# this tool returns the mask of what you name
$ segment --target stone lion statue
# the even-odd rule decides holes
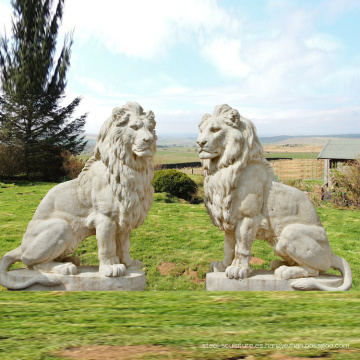
[[[200,132],[197,141],[199,156],[203,165],[205,176],[204,187],[206,208],[215,226],[225,232],[224,243],[224,260],[211,263],[210,271],[225,272],[228,278],[243,279],[249,277],[250,271],[251,248],[255,238],[265,240],[273,247],[275,254],[281,257],[284,261],[275,261],[271,265],[276,277],[284,279],[296,279],[290,285],[296,290],[348,290],[352,283],[352,274],[348,263],[342,258],[334,254],[331,250],[327,236],[316,211],[308,197],[298,189],[287,186],[276,181],[271,166],[266,160],[253,123],[240,115],[238,111],[225,104],[215,107],[213,115],[205,114],[199,125]],[[330,267],[339,270],[343,277],[343,284],[337,288],[328,287],[311,278],[327,271]]]
[[[16,289],[25,288],[34,284],[55,285],[60,281],[54,276],[40,274],[26,281],[10,274],[7,269],[14,263],[21,260],[28,268],[42,272],[66,275],[77,274],[77,261],[67,261],[68,255],[75,251],[82,240],[96,234],[98,246],[99,272],[105,276],[123,276],[127,268],[142,269],[142,263],[129,257],[130,231],[140,226],[143,222],[152,204],[153,196],[153,159],[156,149],[156,140],[154,115],[152,111],[144,112],[142,107],[135,102],[127,102],[124,106],[113,109],[112,114],[105,122],[100,130],[94,152],[77,179],[60,184],[51,189],[41,202],[27,228],[20,247],[4,255],[0,262],[0,283],[7,288]]]

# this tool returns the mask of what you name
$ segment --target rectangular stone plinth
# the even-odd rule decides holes
[[[79,274],[75,275],[65,275],[51,274],[52,276],[56,276],[61,282],[61,284],[54,286],[46,286],[38,284],[35,284],[21,291],[145,291],[146,279],[143,271],[137,270],[127,270],[125,276],[115,277],[106,277],[98,273],[98,266],[81,266],[77,268]],[[16,275],[16,277],[23,277],[24,280],[37,274],[40,272],[27,269],[16,269],[11,271],[11,275]]]
[[[290,284],[295,280],[293,279],[285,280],[276,278],[273,271],[267,270],[254,270],[249,278],[245,279],[229,279],[224,272],[215,272],[207,273],[206,278],[206,289],[209,291],[294,291]],[[342,284],[342,277],[330,274],[324,274],[313,278],[320,281],[325,285],[336,288]]]

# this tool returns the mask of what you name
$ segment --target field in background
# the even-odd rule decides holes
[[[278,145],[270,145],[264,147],[264,155],[268,158],[281,158],[304,159],[316,159],[323,146],[299,145],[295,147]],[[155,164],[168,164],[199,161],[198,153],[195,147],[187,147],[177,146],[175,147],[158,147],[155,157]]]
[[[301,179],[323,179],[323,161],[316,161],[318,155],[328,138],[318,137],[298,137],[285,139],[274,143],[264,145],[264,155],[268,158],[291,158],[291,161],[270,161],[278,178],[282,180]],[[182,138],[160,137],[157,143],[158,147],[154,160],[155,165],[184,163],[191,162],[199,162],[198,154],[195,145],[196,137]],[[202,174],[202,168],[188,168],[181,170],[188,174]],[[78,157],[85,162],[90,156],[89,151]],[[89,137],[91,148],[94,144],[94,136]]]
[[[158,146],[154,161],[155,164],[170,164],[190,162],[195,162],[199,161],[198,153],[195,147],[169,147],[159,148]]]

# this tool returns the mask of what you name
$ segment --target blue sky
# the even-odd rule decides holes
[[[71,98],[80,94],[83,98],[79,112],[89,112],[86,129],[90,133],[97,133],[102,123],[110,114],[113,107],[120,106],[130,100],[139,102],[146,110],[150,109],[155,112],[158,135],[170,134],[197,133],[197,126],[204,114],[212,112],[215,105],[227,103],[255,123],[260,136],[280,135],[360,133],[360,0],[258,0],[254,1],[246,0],[130,0],[66,0],[61,36],[75,28],[71,65],[68,75],[67,95]],[[0,0],[0,31],[10,28],[11,9],[9,0]]]

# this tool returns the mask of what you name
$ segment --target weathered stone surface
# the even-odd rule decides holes
[[[292,279],[286,280],[279,278],[274,275],[274,271],[268,270],[252,270],[250,277],[243,279],[229,279],[224,272],[211,272],[206,275],[206,289],[209,291],[295,291],[291,284],[294,280]],[[315,277],[315,280],[326,286],[334,288],[334,290],[342,284],[342,277],[335,275],[326,274]]]
[[[95,266],[81,266],[77,268],[78,272],[77,275],[59,275],[61,274],[52,275],[60,281],[59,285],[48,286],[40,284],[35,284],[20,290],[27,291],[145,291],[146,279],[143,271],[137,270],[131,270],[127,269],[125,275],[118,277],[105,277],[99,273],[99,267]],[[27,269],[16,269],[9,272],[11,275],[15,275],[24,282],[38,274],[40,272]]]
[[[0,261],[0,284],[9,289],[23,289],[35,284],[47,286],[58,285],[60,278],[44,275],[49,272],[61,275],[76,275],[78,261],[67,259],[69,254],[73,253],[81,242],[90,236],[96,234],[98,246],[99,272],[105,277],[116,277],[123,276],[128,268],[142,269],[142,262],[129,257],[131,230],[140,226],[146,217],[153,201],[153,159],[156,149],[155,119],[152,111],[144,112],[141,106],[134,102],[127,102],[124,106],[115,108],[100,130],[93,154],[77,179],[59,184],[50,190],[41,202],[27,228],[20,246],[4,255]],[[35,271],[26,279],[9,274],[8,270],[12,264],[21,260],[28,268]]]
[[[277,278],[285,280],[292,279],[291,286],[298,290],[349,290],[352,284],[352,275],[350,267],[346,260],[336,255],[332,252],[325,230],[314,207],[308,197],[301,191],[276,181],[273,170],[266,160],[253,123],[240,115],[238,111],[225,104],[215,107],[213,115],[205,114],[199,126],[200,131],[197,141],[199,156],[203,165],[205,177],[204,186],[206,208],[215,226],[225,232],[224,245],[224,257],[222,261],[215,261],[210,266],[210,272],[224,272],[229,279],[245,279],[249,277],[252,245],[255,239],[266,240],[273,247],[275,254],[285,260],[273,262],[271,267]],[[321,273],[326,273],[330,267],[340,270],[344,280],[342,284],[334,288],[324,284],[316,278]]]

